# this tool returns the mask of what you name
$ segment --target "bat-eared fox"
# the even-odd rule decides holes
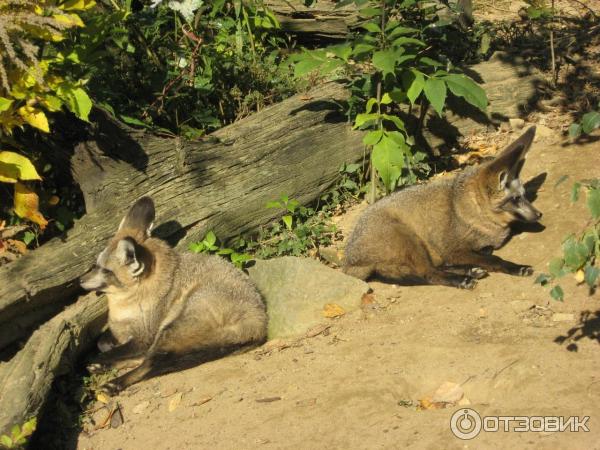
[[[492,160],[465,171],[452,178],[412,187],[392,194],[368,207],[360,218],[348,241],[342,266],[345,273],[364,280],[373,276],[396,282],[422,282],[471,289],[479,278],[486,276],[489,270],[520,276],[527,276],[533,273],[532,267],[507,261],[491,253],[500,247],[509,239],[511,222],[537,222],[542,215],[525,196],[525,190],[519,179],[525,156],[535,136],[535,127],[530,127],[527,131]]]
[[[176,252],[160,239],[151,237],[150,232],[155,215],[154,203],[149,197],[143,197],[134,204],[122,221],[115,235],[97,258],[96,266],[80,280],[84,289],[105,292],[108,299],[108,331],[100,337],[98,346],[102,352],[88,368],[93,372],[113,369],[134,368],[104,386],[106,392],[115,393],[151,374],[174,370],[178,362],[189,357],[259,344],[266,339],[267,318],[263,301],[249,277],[219,256]]]

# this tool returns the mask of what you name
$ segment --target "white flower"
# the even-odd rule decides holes
[[[199,9],[203,5],[203,0],[182,0],[176,1],[174,0],[169,2],[168,7],[173,10],[179,12],[184,18],[187,22],[191,22],[193,20],[195,11]],[[155,2],[159,0],[153,0]]]

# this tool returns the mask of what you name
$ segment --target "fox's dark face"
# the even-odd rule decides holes
[[[499,206],[502,210],[511,214],[515,221],[529,222],[530,223],[536,222],[541,219],[542,213],[534,207],[526,197],[526,191],[520,180],[517,178],[505,183],[504,184],[504,198]]]
[[[493,210],[497,212],[504,222],[508,223],[517,221],[526,222],[536,222],[541,219],[542,213],[533,206],[526,196],[526,191],[520,180],[519,175],[524,163],[525,155],[532,143],[535,135],[535,127],[531,127],[521,136],[492,161],[483,167],[483,173],[487,180]]]
[[[122,221],[117,233],[106,248],[99,254],[94,268],[80,279],[81,286],[86,290],[103,292],[115,294],[126,291],[136,285],[139,281],[150,268],[152,257],[142,244],[144,240],[148,238],[154,217],[154,206],[152,200],[146,196],[136,202]]]

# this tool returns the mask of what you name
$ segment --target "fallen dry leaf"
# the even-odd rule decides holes
[[[455,404],[464,396],[464,392],[460,385],[456,383],[446,381],[439,386],[436,390],[432,396],[432,401],[435,403],[440,403]]]
[[[15,212],[19,217],[27,219],[39,225],[42,230],[45,228],[48,223],[47,221],[39,211],[39,199],[36,193],[30,189],[23,183],[18,182],[15,184],[14,199],[14,208]]]
[[[173,412],[179,405],[181,403],[182,397],[182,392],[177,392],[169,402],[168,409],[169,412]]]
[[[273,397],[269,397],[257,399],[254,401],[261,403],[268,403],[281,400],[281,397],[277,396]]]
[[[334,318],[342,316],[347,312],[340,306],[332,303],[333,304],[326,304],[323,309],[322,313],[324,317],[329,318]]]
[[[96,399],[102,403],[104,404],[108,404],[110,400],[108,396],[104,393],[102,392],[100,392],[96,394]]]

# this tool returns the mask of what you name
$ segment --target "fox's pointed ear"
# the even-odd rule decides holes
[[[138,257],[136,244],[134,240],[130,237],[123,239],[118,242],[115,254],[120,263],[128,268],[132,276],[139,276],[144,270],[144,264]]]
[[[149,238],[155,216],[155,209],[153,201],[150,197],[142,197],[133,205],[127,214],[122,220],[119,226],[119,230],[124,229],[133,229],[142,232],[147,237]]]
[[[532,143],[535,135],[536,127],[532,126],[522,135],[501,152],[497,157],[486,165],[485,169],[490,179],[494,179],[498,182],[500,187],[504,186],[514,179],[518,177],[524,163],[524,158]]]

